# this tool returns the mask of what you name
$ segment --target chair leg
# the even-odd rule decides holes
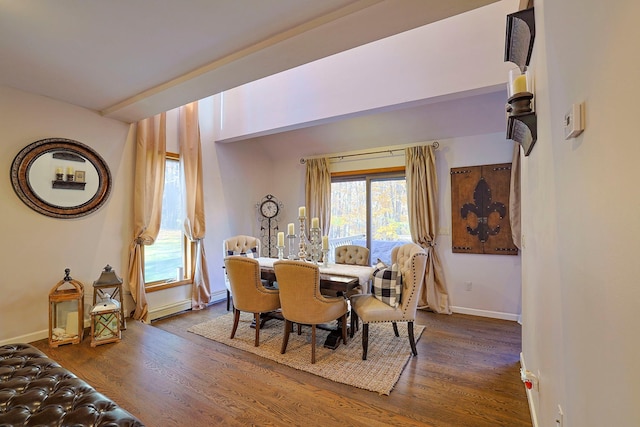
[[[395,336],[398,337],[399,337],[399,333],[398,329],[397,324],[396,322],[392,322],[392,324]]]
[[[368,344],[368,328],[369,324],[367,323],[363,323],[362,334],[362,348],[363,346],[362,360],[366,360],[367,356]]]
[[[259,346],[259,342],[260,322],[260,313],[254,313],[255,323],[255,341],[254,346],[258,347]]]
[[[241,310],[236,310],[234,307],[234,321],[231,334],[229,339],[233,339],[235,335],[239,323],[240,311]]]
[[[346,345],[347,343],[347,325],[346,312],[342,317],[342,336],[343,344]]]
[[[290,331],[292,327],[292,322],[289,322],[291,321],[285,319],[284,332],[283,342],[282,345],[281,350],[281,354],[285,353],[288,342]]]
[[[417,356],[417,351],[414,337],[414,333],[413,322],[408,322],[408,334],[411,348],[414,356]]]
[[[353,338],[355,330],[359,327],[358,326],[359,320],[356,312],[352,309],[350,315],[351,316],[350,323],[350,338]]]
[[[312,326],[311,324],[312,330],[312,337],[311,341],[312,349],[312,358],[311,363],[314,364],[315,364],[315,351],[316,331],[316,326],[314,323]]]
[[[226,291],[227,296],[227,300],[226,301],[227,305],[226,306],[226,310],[229,311],[230,309],[230,303],[231,295],[229,290]]]

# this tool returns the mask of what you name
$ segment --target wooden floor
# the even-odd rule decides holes
[[[224,345],[185,331],[188,327],[225,313],[225,303],[218,303],[202,311],[188,312],[146,325],[131,320],[121,342],[91,348],[87,337],[80,345],[67,345],[52,350],[45,340],[33,343],[47,354],[138,417],[148,426],[294,426],[378,426],[515,427],[532,425],[524,387],[519,378],[520,325],[513,322],[456,314],[449,316],[420,311],[417,323],[428,325],[417,344],[418,356],[411,359],[390,395],[385,396],[330,381]]]

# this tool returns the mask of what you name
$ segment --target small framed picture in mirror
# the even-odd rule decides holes
[[[85,182],[85,171],[77,170],[75,172],[75,181],[78,182]]]

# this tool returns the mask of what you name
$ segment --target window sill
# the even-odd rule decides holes
[[[156,282],[148,284],[145,284],[145,289],[146,293],[150,293],[159,291],[180,286],[193,284],[193,282],[190,278],[186,280],[176,281],[160,282]]]

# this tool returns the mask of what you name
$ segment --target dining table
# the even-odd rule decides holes
[[[371,275],[375,268],[370,266],[328,263],[326,266],[322,263],[318,263],[320,278],[320,287],[322,292],[331,295],[347,296],[349,292],[359,285],[366,291],[369,286]],[[262,279],[272,282],[277,282],[273,266],[274,262],[278,261],[279,258],[257,257],[260,266]],[[330,332],[325,341],[324,345],[326,348],[335,349],[339,345],[341,325],[338,323],[337,327],[334,325],[319,325],[320,328],[329,330]]]

